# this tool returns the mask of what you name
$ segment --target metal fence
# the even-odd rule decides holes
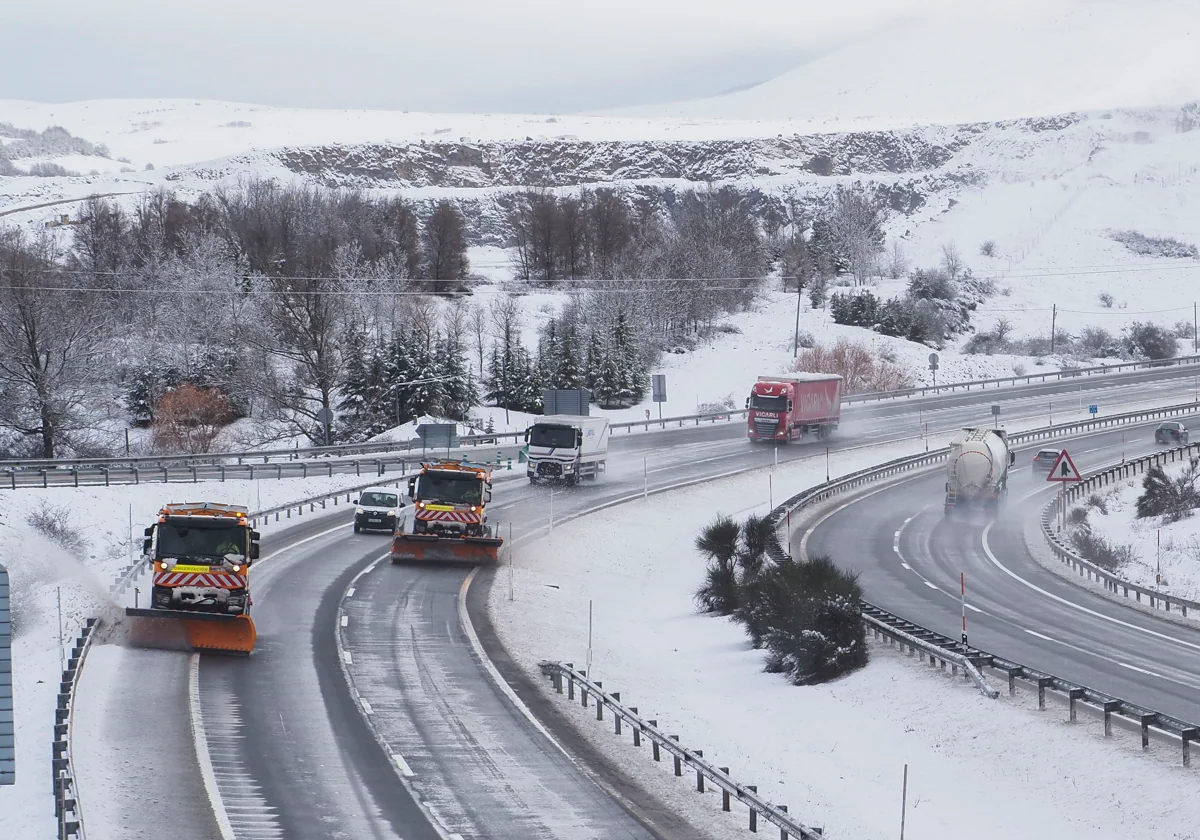
[[[1048,545],[1057,558],[1082,577],[1101,584],[1111,593],[1146,604],[1151,608],[1177,612],[1186,619],[1191,611],[1193,619],[1200,615],[1200,602],[1184,599],[1130,582],[1086,559],[1071,549],[1056,526],[1058,499],[1054,499],[1044,508],[1041,519],[1042,533]],[[1067,506],[1098,489],[1140,475],[1152,467],[1180,461],[1187,461],[1200,456],[1200,444],[1192,444],[1157,453],[1102,469],[1077,482],[1064,492],[1064,502]]]
[[[759,820],[779,828],[781,839],[822,840],[824,829],[805,826],[788,813],[788,806],[769,803],[760,796],[756,785],[743,784],[730,777],[730,767],[718,767],[704,758],[703,750],[683,748],[677,735],[669,735],[658,727],[658,720],[642,718],[636,706],[624,706],[619,692],[606,692],[601,681],[590,681],[585,671],[575,670],[573,663],[541,662],[541,670],[551,679],[557,694],[566,693],[567,700],[575,700],[577,685],[581,706],[587,709],[591,697],[596,711],[596,721],[603,721],[606,709],[611,717],[616,735],[621,735],[624,728],[629,728],[634,747],[641,747],[643,739],[649,741],[653,761],[661,761],[664,752],[672,756],[675,776],[683,777],[685,765],[695,777],[697,791],[704,794],[709,783],[722,792],[722,810],[731,812],[731,803],[734,799],[748,808],[748,830],[757,833]]]
[[[171,456],[135,456],[76,459],[25,459],[0,461],[0,472],[13,487],[13,473],[30,472],[40,476],[42,471],[70,473],[74,471],[102,476],[105,469],[114,475],[130,474],[130,467],[158,477],[167,468],[184,472],[171,480],[187,480],[192,467],[215,467],[223,465],[227,468],[256,466],[325,458],[342,458],[383,453],[404,453],[403,459],[436,457],[438,453],[419,440],[370,442],[329,446]],[[949,383],[941,385],[843,396],[843,402],[850,404],[910,398],[972,390],[1022,385],[1158,368],[1200,365],[1200,355],[1159,361],[1133,362],[1009,377]],[[612,423],[610,429],[625,431],[676,428],[744,419],[747,413],[744,408],[663,418]],[[451,452],[497,445],[503,442],[520,442],[525,434],[522,430],[511,432],[483,432],[459,437],[460,446]],[[402,459],[400,455],[387,460],[394,463]]]
[[[873,634],[884,637],[935,665],[970,663],[979,674],[975,681],[983,693],[996,697],[982,676],[986,668],[1006,676],[1010,694],[1015,694],[1017,679],[1037,688],[1040,709],[1044,709],[1047,689],[1055,692],[1067,699],[1070,722],[1076,721],[1078,703],[1082,702],[1103,714],[1105,736],[1111,735],[1111,716],[1116,715],[1140,728],[1143,749],[1148,747],[1150,729],[1180,738],[1183,766],[1190,766],[1190,742],[1200,739],[1200,726],[991,654],[902,618],[864,600],[861,605],[864,622]],[[868,483],[935,464],[946,457],[948,450],[901,458],[840,478],[801,492],[776,507],[769,515],[775,537],[767,552],[777,562],[786,559],[790,552],[790,533],[786,551],[778,539],[778,528],[790,521],[791,513]],[[1008,439],[1014,444],[1114,425],[1127,425],[1196,411],[1200,402],[1140,412],[1011,434]]]
[[[0,785],[14,785],[16,772],[14,708],[11,643],[11,628],[8,572],[4,566],[0,563]]]

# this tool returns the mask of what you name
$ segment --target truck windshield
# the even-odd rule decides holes
[[[424,501],[476,505],[481,503],[482,481],[473,475],[450,475],[443,473],[430,472],[420,476],[418,490],[419,498]]]
[[[159,556],[179,558],[220,558],[228,554],[245,555],[246,528],[220,523],[210,523],[172,522],[160,523],[157,529],[157,547]]]
[[[786,411],[787,405],[787,400],[786,396],[771,396],[756,394],[751,395],[751,408],[755,410],[766,411],[774,411],[781,412]]]
[[[565,426],[535,425],[531,429],[529,442],[531,446],[558,448],[574,448],[576,444],[576,428]]]

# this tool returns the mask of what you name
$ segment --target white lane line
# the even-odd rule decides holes
[[[906,562],[902,561],[901,564],[904,569],[912,571],[912,567]]]
[[[194,747],[203,782],[222,840],[235,840],[233,828],[221,797],[208,748],[208,741],[201,711],[199,684],[199,671],[200,653],[192,653],[190,657],[188,695],[189,711]]]
[[[353,597],[355,592],[355,588],[354,587],[350,587],[347,591],[345,597],[349,598]]]
[[[968,603],[969,604],[965,604],[967,609],[977,613],[981,613],[985,612],[979,608]]]
[[[989,546],[989,538],[993,523],[989,522],[982,533],[982,545],[985,555],[992,564],[1010,577],[1031,590],[1049,599],[1075,610],[1106,622],[1158,639],[1179,645],[1200,652],[1200,644],[1196,644],[1125,621],[1104,614],[1054,594],[1025,579],[1005,566],[996,557]]]
[[[353,664],[352,656],[350,651],[346,650],[347,651],[343,651],[343,659],[346,664]]]
[[[369,715],[373,715],[373,708],[369,702],[365,699],[359,696],[360,703],[365,714]]]
[[[407,778],[411,778],[415,777],[415,774],[402,755],[398,753],[391,753],[390,757],[397,766],[403,776]]]
[[[927,580],[924,580],[925,585],[934,590],[939,590],[938,586]]]
[[[1036,637],[1046,641],[1056,641],[1051,637],[1046,635],[1035,631],[1023,628],[1024,632],[1028,634]]]

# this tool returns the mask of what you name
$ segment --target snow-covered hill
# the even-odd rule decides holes
[[[1200,97],[1200,52],[1194,48],[1200,29],[1200,6],[1190,0],[1007,0],[1003,2],[947,4],[945,8],[852,37],[820,57],[755,87],[725,95],[687,102],[625,109],[627,115],[752,120],[800,119],[837,122],[853,119],[880,126],[996,120],[1109,108],[1176,104]]]

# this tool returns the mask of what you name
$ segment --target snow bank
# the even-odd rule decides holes
[[[587,662],[589,605],[593,609],[592,675],[663,727],[747,784],[755,784],[768,801],[787,804],[796,817],[840,837],[887,837],[898,832],[902,767],[908,765],[907,831],[926,840],[957,840],[965,832],[985,840],[1034,835],[1072,840],[1124,840],[1135,825],[1137,837],[1183,836],[1200,816],[1200,803],[1179,795],[1175,752],[1139,756],[1132,740],[1121,735],[1106,742],[1097,723],[1067,726],[1056,712],[1038,714],[1027,692],[1018,699],[985,700],[970,686],[917,667],[884,648],[874,647],[868,668],[823,687],[800,688],[762,670],[763,654],[750,649],[743,629],[725,620],[697,615],[691,598],[705,565],[690,543],[718,511],[739,517],[767,510],[772,486],[775,501],[824,479],[823,458],[776,468],[770,487],[766,470],[622,506],[556,528],[551,537],[515,549],[513,602],[503,572],[488,602],[499,636],[516,660],[549,691],[536,666],[541,659]],[[741,836],[746,813],[721,814],[718,796],[697,797],[690,781],[673,778],[669,762],[657,765],[587,711],[560,702],[580,730],[637,779],[677,807],[708,820],[710,836]],[[905,446],[833,455],[834,475],[904,454]]]

